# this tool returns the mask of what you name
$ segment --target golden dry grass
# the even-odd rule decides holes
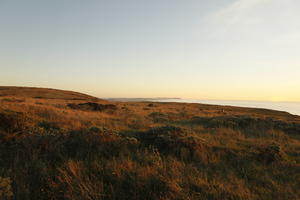
[[[5,188],[0,188],[0,193],[8,189],[14,194],[4,198],[11,199],[153,199],[243,199],[256,200],[265,199],[300,199],[300,117],[281,112],[268,110],[197,104],[134,102],[110,102],[81,94],[79,99],[77,93],[46,89],[26,88],[0,88],[0,177],[4,180],[11,180]],[[68,104],[76,104],[90,102],[101,104],[114,104],[118,109],[100,112],[94,111],[71,109]]]

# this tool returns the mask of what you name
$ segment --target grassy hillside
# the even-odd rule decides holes
[[[0,199],[40,200],[45,199],[72,199],[76,200],[115,199],[163,199],[256,200],[283,199],[300,200],[300,117],[283,112],[269,110],[197,104],[136,102],[112,102],[100,100],[79,93],[48,89],[0,87]]]
[[[97,100],[97,98],[93,97],[92,96],[80,93],[71,91],[67,91],[54,89],[44,88],[24,87],[16,87],[0,86],[0,97],[5,97],[14,96],[26,98],[47,99],[54,99],[75,100]]]

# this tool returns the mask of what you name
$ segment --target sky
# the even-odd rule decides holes
[[[78,91],[104,98],[125,97],[129,98],[166,97],[175,97],[197,99],[287,101],[300,101],[300,0],[144,0],[25,0],[0,0],[0,85],[45,87]]]

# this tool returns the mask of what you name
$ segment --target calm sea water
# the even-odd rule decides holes
[[[199,103],[217,105],[225,105],[243,107],[258,108],[273,109],[271,110],[285,111],[295,115],[299,115],[300,117],[300,102],[278,102],[258,101],[240,101],[210,100],[203,100],[183,99],[168,99],[166,100],[159,100],[159,102],[172,102],[193,103]]]

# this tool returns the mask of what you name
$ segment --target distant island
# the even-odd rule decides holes
[[[182,98],[175,98],[177,97],[173,98],[163,97],[159,97],[157,98],[106,98],[106,100],[113,101],[129,102],[134,102],[149,101],[160,101],[175,100],[179,100]]]

